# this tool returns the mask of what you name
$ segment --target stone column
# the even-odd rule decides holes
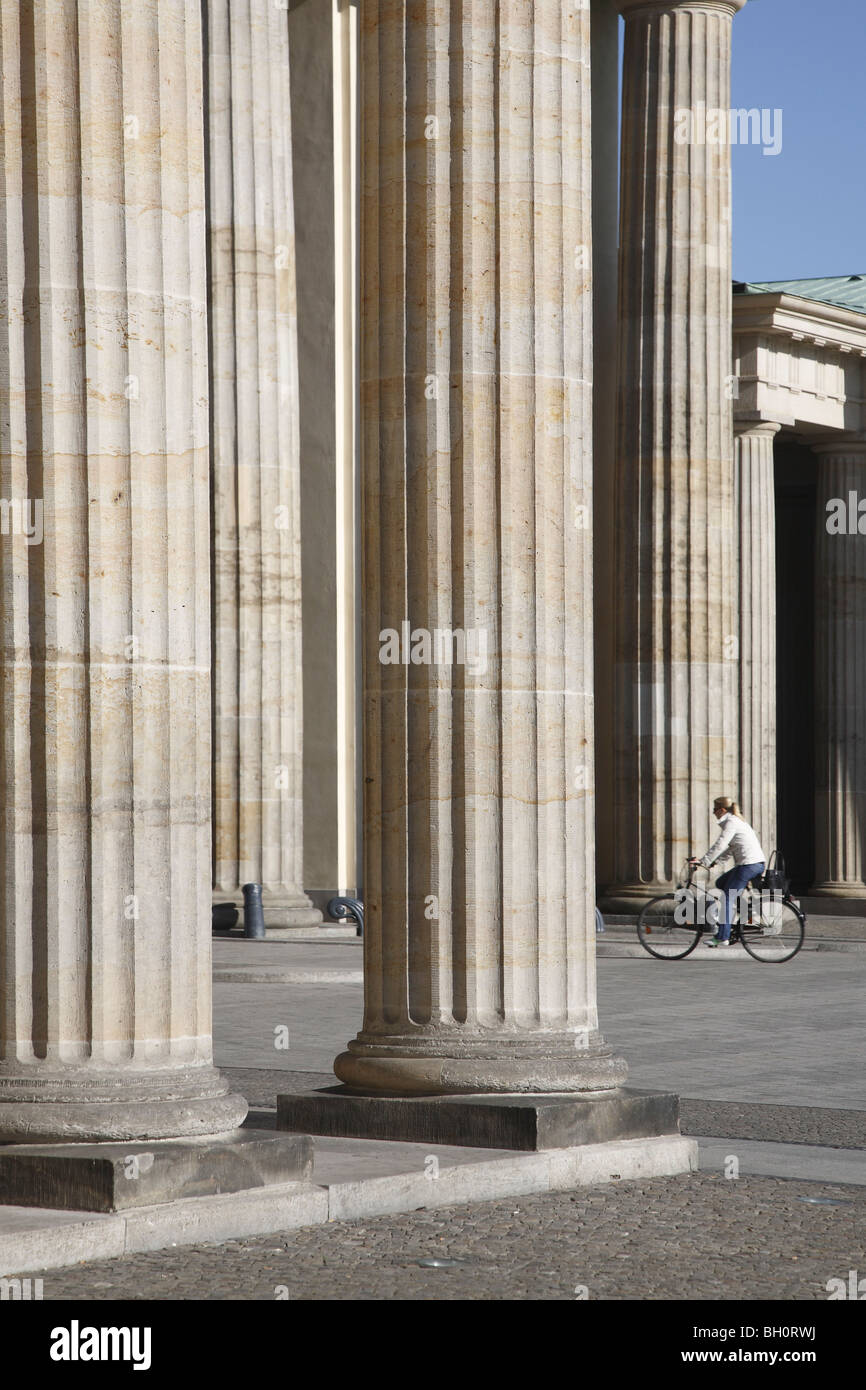
[[[735,420],[734,502],[739,541],[735,570],[738,583],[740,733],[739,799],[747,819],[755,828],[768,855],[777,846],[776,783],[776,599],[774,439],[781,426],[773,422]]]
[[[362,8],[362,341],[361,418],[364,480],[365,996],[364,1028],[334,1064],[337,1076],[359,1090],[420,1093],[580,1091],[617,1086],[627,1070],[598,1033],[595,974],[592,626],[591,359],[589,12],[554,0],[411,4],[372,0]]]
[[[299,417],[287,7],[265,0],[207,0],[207,116],[214,553],[214,900],[242,903],[242,884],[261,882],[268,927],[315,927],[322,919],[303,892],[303,812]]]
[[[619,0],[626,21],[623,81],[616,512],[615,880],[608,894],[633,902],[665,890],[688,855],[707,849],[713,797],[737,792],[737,645],[733,480],[730,153],[726,130],[707,115],[730,110],[731,19],[745,0]]]
[[[814,892],[831,896],[866,898],[866,517],[858,513],[858,503],[866,497],[866,440],[838,441],[818,445],[816,584],[816,884]]]
[[[618,210],[619,157],[619,16],[608,0],[591,0],[592,140],[593,395],[593,475],[595,699],[596,872],[600,884],[611,882],[614,859],[614,646],[615,574],[614,570],[616,429]]]
[[[289,7],[293,181],[298,323],[300,475],[300,523],[303,536],[302,556],[304,831],[304,886],[318,908],[337,896],[361,897],[360,858],[359,620],[357,477],[355,438],[357,381],[356,346],[357,130],[356,43],[358,7],[354,0],[309,0]]]
[[[174,0],[68,5],[52,0],[1,0],[3,187],[1,378],[8,390],[0,419],[3,514],[0,554],[2,709],[0,880],[0,1141],[141,1139],[232,1130],[247,1111],[212,1066],[210,994],[210,734],[207,357],[200,16],[197,6]]]

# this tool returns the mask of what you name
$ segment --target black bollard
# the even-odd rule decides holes
[[[265,926],[262,901],[262,884],[251,883],[243,886],[244,906],[244,937],[252,939],[265,939]]]

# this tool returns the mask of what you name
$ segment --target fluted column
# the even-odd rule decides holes
[[[0,540],[2,731],[0,770],[0,1140],[140,1139],[226,1131],[240,1122],[246,1110],[212,1066],[210,994],[210,743],[207,356],[200,17],[198,7],[179,0],[68,5],[58,0],[1,0],[3,207],[0,378],[7,385],[0,421],[0,492],[14,520]],[[28,535],[14,521],[16,503],[33,524]]]
[[[626,23],[623,79],[616,510],[615,881],[608,892],[631,900],[648,897],[668,886],[686,855],[706,848],[714,796],[733,793],[737,767],[737,635],[734,563],[730,198],[730,151],[727,139],[707,141],[705,115],[730,108],[731,21],[745,0],[683,0],[682,4],[621,0]]]
[[[781,426],[771,422],[739,420],[735,422],[734,503],[739,542],[735,570],[738,587],[740,733],[740,761],[737,791],[747,819],[755,828],[767,853],[777,846],[776,753],[776,601],[774,439]]]
[[[365,842],[365,1017],[362,1031],[335,1063],[336,1075],[356,1088],[397,1092],[572,1091],[615,1086],[626,1073],[598,1034],[594,951],[591,492],[591,361],[589,12],[554,0],[372,1],[362,8],[362,426],[364,482]]]
[[[317,925],[322,917],[303,892],[303,819],[299,413],[287,7],[263,0],[207,0],[207,115],[214,562],[214,892],[216,900],[241,902],[244,883],[262,882],[266,924],[276,927]]]
[[[593,241],[593,477],[595,696],[596,871],[599,882],[606,885],[612,878],[614,845],[614,644],[615,576],[614,571],[616,420],[619,133],[619,17],[607,0],[591,0]]]
[[[816,851],[816,893],[834,896],[866,898],[866,504],[860,514],[859,505],[866,500],[866,440],[840,441],[816,446],[818,458],[816,580],[816,794],[815,809]]]

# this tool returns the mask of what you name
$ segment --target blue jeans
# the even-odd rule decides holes
[[[721,875],[716,881],[716,887],[722,891],[722,918],[716,934],[718,940],[725,941],[730,939],[732,910],[738,893],[753,879],[763,872],[766,865],[762,862],[752,864],[736,865]]]

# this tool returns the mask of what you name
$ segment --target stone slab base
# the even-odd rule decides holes
[[[617,1141],[678,1134],[678,1096],[626,1088],[585,1097],[572,1095],[486,1095],[390,1097],[357,1095],[342,1086],[277,1097],[277,1129],[318,1135],[478,1147],[522,1151],[541,1151]]]
[[[0,1278],[175,1246],[224,1241],[275,1233],[335,1220],[361,1220],[373,1216],[551,1191],[566,1191],[584,1185],[676,1175],[698,1169],[698,1150],[695,1141],[675,1135],[538,1153],[473,1155],[460,1165],[441,1154],[437,1178],[431,1178],[430,1146],[391,1145],[335,1140],[316,1140],[316,1180],[210,1197],[200,1197],[110,1214],[52,1211],[0,1206]],[[351,1158],[353,1177],[349,1181],[338,1174]],[[335,1169],[329,1181],[329,1164]]]
[[[212,978],[214,983],[225,983],[248,984],[253,983],[278,984],[363,984],[363,974],[362,970],[318,970],[312,967],[294,969],[284,966],[264,966],[258,969],[254,967],[241,965],[221,965],[214,968]]]
[[[866,923],[866,898],[833,899],[825,896],[813,896],[805,892],[798,896],[802,907],[811,922],[816,915],[826,918],[853,917],[862,919]]]
[[[243,1129],[225,1135],[200,1139],[116,1144],[8,1145],[0,1147],[0,1204],[79,1211],[114,1212],[184,1199],[264,1188],[274,1184],[308,1180],[312,1172],[313,1146],[309,1136]]]
[[[313,925],[308,927],[292,926],[282,927],[266,922],[266,939],[277,941],[311,941],[332,940],[359,941],[356,927],[350,924],[342,925],[338,923],[326,922],[318,926]]]
[[[325,941],[348,942],[362,944],[353,926],[325,925],[317,927],[305,928],[274,928],[267,926],[264,942],[246,938],[241,927],[230,930],[213,930],[213,941],[249,941],[250,946],[260,946],[269,942],[318,943]]]

